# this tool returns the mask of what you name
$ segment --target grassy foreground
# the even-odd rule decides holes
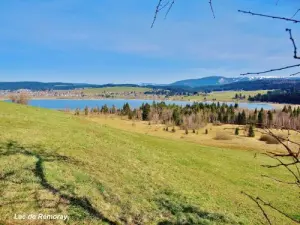
[[[261,212],[251,200],[240,192],[244,191],[252,195],[261,197],[298,219],[300,206],[298,188],[260,177],[264,174],[285,180],[291,177],[284,169],[268,169],[260,167],[261,164],[273,164],[272,160],[261,155],[254,157],[254,151],[239,151],[226,148],[206,147],[181,140],[171,140],[120,130],[82,118],[60,112],[0,102],[0,224],[47,224],[47,221],[18,221],[13,219],[15,213],[24,213],[67,214],[71,218],[65,223],[72,224],[257,224],[264,222]],[[275,224],[292,224],[289,220],[275,212],[266,209]],[[64,221],[49,221],[49,224],[64,224]]]

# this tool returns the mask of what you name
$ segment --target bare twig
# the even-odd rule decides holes
[[[250,11],[238,10],[238,12],[248,14],[255,16],[259,16],[264,17],[275,19],[283,20],[296,23],[300,23],[300,21],[298,20],[288,18],[276,16],[262,14],[256,13],[254,13]]]
[[[284,212],[280,210],[272,205],[270,203],[266,202],[259,197],[256,198],[256,199],[264,204],[264,205],[269,207],[281,214],[288,218],[289,219],[299,224],[300,222],[300,221],[293,218]]]
[[[300,10],[299,8],[295,13],[291,18],[291,19],[295,17],[297,15]]]
[[[288,29],[287,27],[286,31],[289,32],[290,38],[290,39],[292,42],[294,50],[294,58],[296,59],[300,59],[300,57],[297,56],[297,46],[296,46],[294,38],[293,38],[291,29]]]
[[[169,7],[165,15],[165,19],[166,19],[175,2],[175,0],[174,0],[170,3],[172,4],[169,4]]]
[[[273,225],[272,224],[267,214],[262,207],[258,201],[257,198],[255,198],[248,194],[242,191],[241,193],[245,195],[257,204],[257,205],[262,212],[269,225]]]
[[[279,68],[267,70],[266,71],[256,72],[247,73],[239,74],[243,76],[246,75],[256,75],[268,73],[272,72],[279,71],[292,68],[297,67],[299,67],[300,65],[300,64],[295,64],[297,65],[293,65]]]
[[[158,14],[159,13],[161,9],[160,9],[162,4],[162,0],[159,0],[157,5],[156,8],[153,20],[152,25],[151,23],[151,27],[152,29],[157,18]]]
[[[271,179],[277,182],[284,183],[285,184],[298,185],[298,183],[294,182],[289,182],[280,180],[276,178],[271,177],[267,175],[260,175],[263,177]]]
[[[212,4],[212,0],[209,0],[209,3],[213,17],[215,18],[215,15],[214,10]]]
[[[295,76],[299,74],[300,74],[300,72],[298,72],[296,73],[291,74],[288,76]]]

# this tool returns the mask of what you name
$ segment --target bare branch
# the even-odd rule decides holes
[[[209,3],[211,10],[212,13],[214,18],[215,18],[215,15],[214,10],[212,4],[212,0],[209,0]]]
[[[257,205],[262,212],[269,225],[273,225],[272,224],[267,214],[257,200],[258,199],[256,199],[250,195],[242,191],[241,193],[245,195],[257,204]]]
[[[278,166],[282,166],[281,165],[285,167],[290,173],[291,174],[295,177],[296,183],[300,184],[300,177],[298,177],[296,173],[292,170],[291,169],[287,164],[282,162],[278,157],[276,157],[266,154],[268,156],[278,161],[279,162]]]
[[[291,18],[293,18],[297,15],[300,10],[299,8]]]
[[[295,76],[299,74],[300,74],[300,72],[298,72],[296,73],[291,74],[288,76]]]
[[[169,4],[169,7],[165,15],[165,19],[166,19],[175,2],[175,0],[174,0],[170,3],[172,4]]]
[[[159,0],[156,6],[156,8],[153,19],[151,26],[152,29],[157,19],[158,15],[160,12],[161,11],[168,6],[168,8],[166,12],[164,20],[165,19],[166,19],[169,13],[173,7],[175,3],[175,0],[171,0],[167,1],[164,5],[163,3],[163,0]],[[215,14],[214,9],[212,4],[212,0],[208,0],[210,1],[208,2],[210,6],[211,11],[214,18],[215,18]]]
[[[287,27],[286,31],[289,32],[290,38],[290,39],[292,42],[294,50],[294,58],[296,59],[300,59],[300,57],[297,56],[297,47],[295,43],[295,41],[292,35],[291,29],[288,29]]]
[[[260,175],[263,177],[271,179],[277,182],[278,182],[286,184],[295,185],[300,185],[298,183],[294,182],[289,182],[280,180],[276,178],[271,177],[267,175]]]
[[[265,206],[267,206],[276,211],[282,215],[283,215],[289,219],[299,224],[300,222],[300,221],[297,220],[290,216],[284,212],[275,207],[269,203],[265,201],[259,197],[256,197],[256,198],[242,191],[241,193],[245,195],[257,204],[259,208],[262,212],[265,218],[269,224],[272,224],[267,214],[263,208],[262,207],[260,203],[261,203]]]
[[[270,203],[266,202],[259,197],[256,198],[256,199],[264,204],[264,205],[269,207],[274,210],[283,215],[289,219],[299,224],[300,222],[300,221],[293,218],[287,214],[282,211],[278,209],[272,205]]]
[[[295,64],[297,65],[293,65],[279,68],[275,69],[272,69],[260,72],[254,72],[241,74],[239,74],[243,76],[246,75],[256,75],[268,73],[272,72],[279,71],[292,68],[299,67],[300,65],[300,64]]]
[[[248,14],[255,16],[259,16],[264,17],[275,19],[283,20],[296,23],[300,23],[300,21],[298,20],[288,18],[276,16],[266,15],[264,14],[254,13],[250,11],[238,10],[238,12]]]
[[[152,29],[157,18],[158,14],[159,13],[161,9],[160,10],[162,3],[163,0],[159,0],[157,5],[156,8],[153,20],[151,27]]]
[[[262,165],[262,167],[270,168],[274,168],[279,167],[285,165],[283,166],[288,166],[295,165],[299,162],[293,162],[291,163],[280,164],[272,165]]]

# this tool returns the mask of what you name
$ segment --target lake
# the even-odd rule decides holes
[[[143,103],[147,103],[151,104],[154,100],[128,99],[106,99],[92,100],[82,99],[78,100],[70,99],[41,99],[37,100],[30,100],[28,105],[39,107],[59,110],[66,109],[70,109],[72,110],[78,108],[82,109],[87,106],[90,108],[99,106],[100,107],[106,104],[108,107],[112,107],[114,104],[117,108],[121,108],[127,102],[132,108],[136,108],[140,107]],[[250,103],[242,102],[244,103],[239,103],[239,107],[242,108],[254,109],[256,108],[261,109],[259,108],[264,108],[265,110],[274,109],[273,105],[266,103]],[[168,104],[173,104],[182,105],[191,104],[194,102],[184,101],[164,101]],[[234,105],[234,102],[226,102],[226,104],[230,104]],[[210,101],[206,103],[211,103]],[[155,101],[158,102],[160,101]]]

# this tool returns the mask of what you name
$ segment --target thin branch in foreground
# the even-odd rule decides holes
[[[297,15],[300,10],[299,8],[295,13],[291,18],[291,19],[295,17]]]
[[[175,0],[174,0],[170,3],[172,4],[169,4],[169,7],[165,15],[165,18],[163,19],[166,19],[175,2]]]
[[[169,1],[167,2],[159,8],[159,11],[163,10],[165,7],[169,5]]]
[[[280,210],[272,205],[270,203],[266,202],[259,197],[257,197],[256,200],[262,202],[264,205],[269,207],[274,210],[283,215],[289,219],[297,223],[298,224],[300,224],[300,221],[295,219],[284,212]]]
[[[294,50],[294,58],[296,59],[300,59],[300,57],[297,56],[297,48],[294,38],[293,38],[291,29],[288,29],[287,27],[286,31],[289,32],[290,38],[290,39],[292,42]]]
[[[279,68],[275,69],[268,70],[260,72],[253,72],[241,74],[239,74],[243,76],[246,75],[256,75],[268,73],[276,71],[279,71],[292,68],[297,67],[299,67],[300,65],[300,64],[295,64],[297,65],[293,65]]]
[[[257,199],[256,197],[256,199],[250,195],[242,191],[241,193],[245,195],[257,204],[257,205],[262,212],[269,225],[273,225],[272,224],[267,214],[259,203]]]
[[[256,13],[254,13],[250,11],[238,10],[238,12],[246,14],[249,14],[254,16],[258,16],[270,18],[275,19],[284,20],[289,22],[300,23],[300,21],[298,20],[288,18],[284,17],[274,16],[262,14]]]
[[[215,15],[214,10],[212,4],[212,0],[209,0],[209,3],[211,10],[212,13],[214,18],[215,18]]]
[[[293,185],[298,185],[298,183],[294,182],[289,182],[280,180],[276,178],[271,177],[267,175],[261,175],[261,176],[275,181],[281,183]]]
[[[156,8],[153,20],[152,25],[151,23],[151,27],[152,29],[157,18],[159,11],[161,10],[162,0],[159,0],[157,5]]]
[[[300,74],[300,72],[298,72],[296,73],[291,74],[288,76],[295,76],[299,74]]]

